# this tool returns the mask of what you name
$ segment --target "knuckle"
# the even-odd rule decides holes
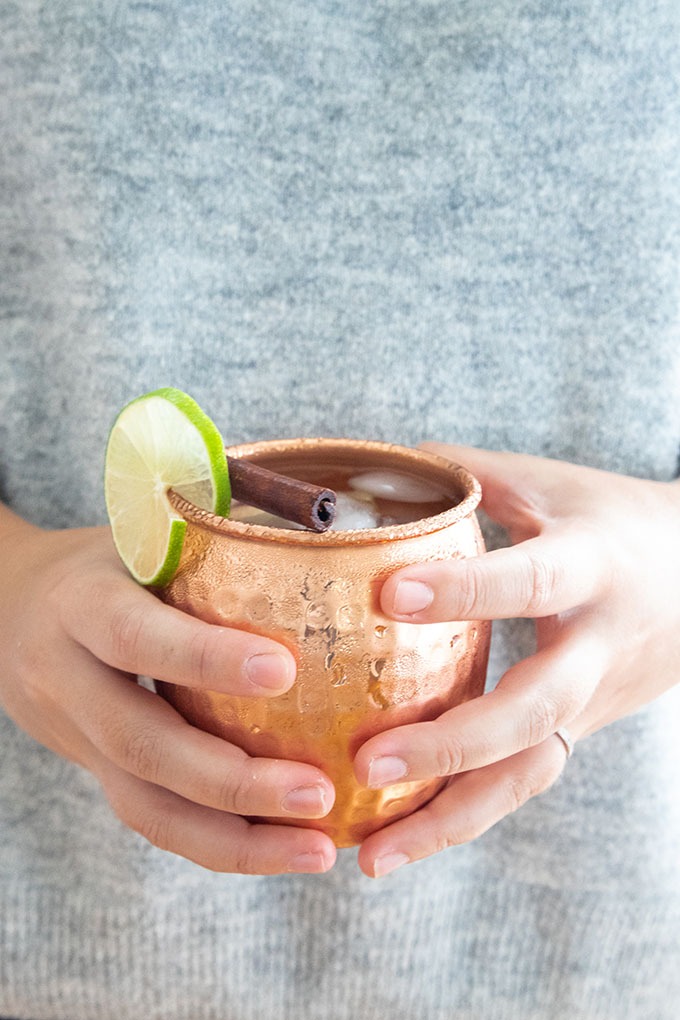
[[[219,671],[219,665],[215,642],[212,632],[200,628],[196,635],[192,638],[189,651],[189,657],[192,679],[196,685],[202,688],[210,689],[214,683]]]
[[[601,677],[601,673],[595,670],[590,675],[587,671],[582,673],[581,679],[574,682],[565,687],[560,696],[559,718],[555,728],[575,718],[583,709],[592,696],[593,692]]]
[[[544,792],[556,779],[560,773],[562,765],[558,769],[549,761],[537,763],[521,772],[515,772],[506,779],[505,792],[509,805],[510,812],[516,811],[534,797]]]
[[[165,756],[164,749],[164,740],[157,730],[149,728],[142,728],[123,734],[118,738],[119,756],[123,767],[134,775],[151,782],[157,783],[161,774]]]
[[[436,775],[441,777],[453,775],[464,770],[464,751],[460,742],[454,737],[447,735],[446,737],[438,741],[435,746],[435,759]]]
[[[256,809],[254,803],[254,791],[256,780],[255,772],[248,772],[245,767],[236,773],[230,772],[222,785],[219,798],[222,809],[234,814],[243,816],[253,814]]]
[[[461,836],[461,833],[456,833],[447,831],[437,833],[434,840],[433,853],[437,854],[454,846],[458,846],[465,842],[465,838]]]
[[[575,683],[560,691],[557,708],[555,714],[555,729],[560,725],[573,719],[584,707],[592,693],[595,685],[585,677],[581,684]]]
[[[525,613],[532,617],[539,617],[550,612],[550,607],[559,586],[559,570],[553,561],[545,557],[527,554],[527,596],[525,604]]]
[[[524,722],[524,742],[527,747],[533,746],[540,743],[553,733],[558,726],[559,713],[557,707],[552,700],[548,698],[542,693],[533,692],[525,705]]]
[[[482,597],[483,577],[475,558],[471,558],[465,561],[465,568],[461,573],[459,584],[460,614],[465,618],[474,615]]]
[[[521,735],[525,747],[530,747],[538,744],[553,734],[557,728],[575,717],[582,709],[589,696],[591,685],[581,685],[575,682],[550,691],[543,690],[539,691],[533,690],[525,700],[523,715],[523,731]]]
[[[250,842],[243,842],[235,849],[233,864],[233,870],[237,873],[250,875],[259,874],[261,870],[255,848]]]
[[[450,823],[436,832],[434,838],[434,847],[433,852],[438,853],[455,846],[459,846],[472,841],[482,834],[483,829],[472,824],[471,818],[457,826]]]
[[[111,808],[115,815],[123,825],[140,835],[150,843],[163,850],[176,850],[173,829],[173,815],[167,799],[159,791],[151,792],[135,781],[114,769],[108,767],[96,771],[104,793]]]
[[[173,844],[171,834],[171,818],[168,813],[160,811],[154,811],[144,815],[141,819],[137,817],[136,824],[131,826],[152,845],[163,850],[170,850]]]
[[[140,652],[142,647],[145,619],[145,614],[143,608],[137,605],[126,602],[113,607],[110,616],[110,631],[112,652],[115,658],[115,664],[122,668],[135,672],[140,661]]]
[[[117,788],[105,785],[104,789],[111,807],[119,821],[129,829],[139,834],[150,843],[160,849],[169,850],[173,849],[172,826],[171,814],[160,805],[152,806],[147,799],[143,801],[136,797],[126,796],[124,787]]]
[[[532,773],[514,773],[507,778],[505,785],[505,794],[509,808],[509,813],[516,811],[540,791],[536,784],[534,777]]]

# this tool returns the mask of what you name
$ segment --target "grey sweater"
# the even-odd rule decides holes
[[[0,495],[25,517],[53,528],[103,522],[102,456],[110,423],[123,402],[158,385],[173,384],[192,393],[217,421],[228,441],[297,434],[363,436],[413,444],[426,438],[535,452],[660,480],[676,476],[680,441],[680,6],[676,0],[233,0],[74,0],[50,3],[0,3],[0,352]],[[327,876],[259,878],[213,874],[147,844],[116,820],[92,776],[41,748],[0,712],[0,1016],[43,1020],[676,1020],[680,1001],[679,697],[675,694],[580,743],[560,783],[480,838],[374,882],[362,875],[350,849]],[[512,621],[495,627],[490,681],[531,648],[531,626]]]

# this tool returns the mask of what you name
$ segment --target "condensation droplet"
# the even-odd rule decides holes
[[[261,727],[257,725],[251,725],[250,728],[250,732],[254,734],[258,734],[261,733]]]
[[[343,686],[348,682],[348,678],[344,668],[339,664],[332,669],[332,675],[331,686],[336,688]]]
[[[377,625],[374,630],[375,636],[380,639],[384,637],[389,629],[383,625]]]
[[[387,661],[386,657],[369,660],[369,678],[368,691],[371,698],[378,707],[385,709],[389,707],[390,702],[383,691],[380,682],[380,678]]]
[[[337,614],[337,626],[342,630],[354,630],[358,629],[361,623],[361,617],[362,613],[361,609],[358,605],[346,604],[339,607]]]
[[[461,636],[460,634],[456,634],[451,638],[450,643],[450,647],[453,648],[458,644],[459,644],[461,640]]]
[[[331,618],[328,607],[323,602],[309,602],[306,608],[305,617],[305,623],[306,631],[309,632],[323,630],[331,625]]]
[[[325,669],[330,669],[332,665],[333,661],[335,657],[335,652],[329,652],[326,656],[324,661],[324,665]]]

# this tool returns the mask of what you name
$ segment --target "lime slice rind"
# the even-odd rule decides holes
[[[112,427],[107,447],[105,465],[105,499],[115,545],[121,558],[133,577],[143,585],[159,587],[167,584],[175,574],[180,561],[187,524],[168,500],[168,490],[172,489],[194,504],[221,516],[228,516],[230,501],[230,489],[224,444],[217,428],[191,397],[176,389],[164,388],[137,398],[123,408]]]

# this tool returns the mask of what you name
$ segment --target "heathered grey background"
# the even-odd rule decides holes
[[[227,441],[292,434],[369,436],[413,444],[428,437],[538,452],[662,480],[676,475],[680,442],[680,8],[675,0],[434,0],[276,1],[0,2],[0,352],[0,494],[30,519],[54,527],[103,521],[102,456],[110,422],[126,399],[168,383],[190,391],[218,422]],[[680,991],[677,963],[680,916],[677,697],[582,743],[560,784],[474,843],[405,869],[379,884],[361,876],[350,851],[329,876],[262,879],[212,875],[147,845],[115,821],[91,778],[39,748],[0,715],[0,1013],[28,1020],[623,1020],[676,1020]],[[492,677],[530,648],[530,628],[506,623],[496,631]]]

